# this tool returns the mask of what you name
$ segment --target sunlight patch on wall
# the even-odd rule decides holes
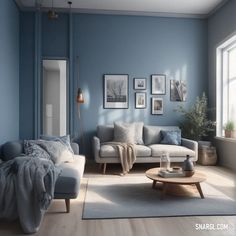
[[[181,80],[187,80],[188,79],[187,76],[187,65],[186,64],[182,66],[181,75]]]
[[[83,105],[84,109],[88,110],[90,106],[90,94],[88,86],[86,86],[88,85],[84,86],[82,90],[83,90],[83,94],[84,98],[85,101]]]

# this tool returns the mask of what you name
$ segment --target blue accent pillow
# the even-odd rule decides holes
[[[37,141],[33,140],[24,140],[24,151],[26,155],[31,156],[37,158],[43,158],[49,160],[51,160],[51,158],[48,152],[38,145]]]
[[[181,130],[169,131],[167,131],[161,130],[161,135],[162,139],[160,143],[163,144],[177,145],[181,145]]]
[[[50,141],[59,141],[65,145],[69,150],[73,155],[74,153],[74,152],[71,146],[70,136],[69,135],[63,136],[52,136],[46,135],[42,135],[39,137],[43,140]]]

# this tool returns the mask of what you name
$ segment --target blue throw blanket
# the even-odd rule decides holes
[[[42,158],[38,158],[30,156],[20,156],[9,161],[0,163],[0,218],[11,220],[19,219],[22,228],[25,233],[34,233],[38,231],[43,215],[48,208],[54,196],[54,189],[57,178],[59,175],[61,170],[50,160]]]

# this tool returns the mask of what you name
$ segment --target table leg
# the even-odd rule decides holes
[[[156,182],[158,181],[154,180],[153,181],[152,188],[154,189],[156,185]]]
[[[200,183],[197,183],[195,184],[202,199],[204,199],[204,196],[201,188]]]
[[[167,183],[163,183],[163,186],[161,194],[161,199],[164,199],[167,189],[168,185]]]

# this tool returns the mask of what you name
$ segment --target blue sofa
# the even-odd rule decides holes
[[[74,199],[78,196],[81,180],[84,172],[85,160],[84,156],[79,155],[79,147],[77,143],[71,143],[72,148],[74,152],[75,161],[72,163],[63,163],[59,165],[62,167],[62,172],[58,178],[56,182],[54,194],[54,199],[61,199],[65,200],[66,208],[66,212],[69,213],[70,211],[70,199]],[[24,153],[23,141],[11,141],[6,143],[0,147],[0,153],[1,161],[7,161],[12,159]]]

